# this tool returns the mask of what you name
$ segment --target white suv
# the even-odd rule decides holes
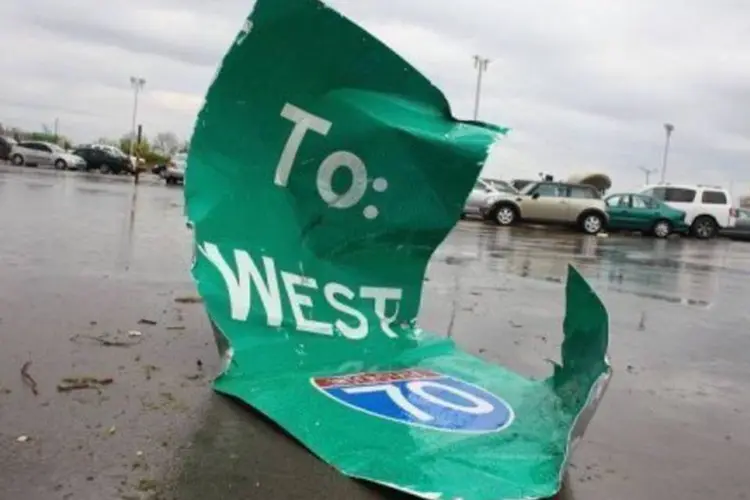
[[[648,186],[641,192],[664,202],[670,206],[686,213],[685,221],[690,228],[690,233],[695,237],[702,239],[710,239],[716,237],[721,229],[731,227],[735,221],[735,216],[730,193],[726,190],[717,186],[660,184],[652,186]]]

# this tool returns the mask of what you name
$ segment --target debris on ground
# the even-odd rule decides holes
[[[142,332],[136,330],[132,330],[128,332],[128,336],[131,337],[140,337],[142,336]]]
[[[645,331],[646,329],[646,313],[644,312],[642,312],[641,318],[638,326],[638,330],[641,331]]]
[[[32,392],[36,396],[38,396],[37,382],[35,380],[29,373],[28,371],[32,364],[32,361],[28,361],[23,364],[21,369],[21,373],[22,379],[25,384],[29,386]]]
[[[184,296],[182,297],[178,297],[173,300],[177,303],[184,304],[198,304],[203,302],[203,298],[196,296]]]
[[[0,386],[0,394],[4,395],[8,395],[12,393],[12,390],[9,389],[4,387]]]
[[[70,377],[68,378],[63,378],[57,388],[57,392],[70,392],[78,390],[94,389],[100,392],[101,388],[113,384],[113,378],[103,378],[101,379],[93,377]]]
[[[21,435],[15,440],[20,443],[25,443],[29,441],[30,439],[30,437],[25,435]]]
[[[149,325],[153,326],[158,324],[158,322],[153,320],[143,318],[138,321],[138,324],[143,325]]]
[[[140,343],[141,339],[139,339],[136,341],[127,341],[115,340],[107,338],[109,334],[103,334],[99,336],[94,336],[77,334],[69,339],[73,342],[78,342],[82,339],[93,341],[98,343],[104,347],[131,347]]]
[[[523,325],[515,323],[514,321],[510,320],[509,323],[510,326],[514,328],[522,328],[523,326]]]
[[[156,480],[148,478],[142,478],[134,485],[134,489],[138,491],[136,495],[123,494],[120,498],[124,500],[157,500],[166,498],[164,491],[164,486]]]
[[[187,328],[183,326],[169,326],[168,325],[167,330],[172,331],[179,331],[184,330]]]
[[[116,433],[116,427],[117,426],[113,425],[108,429],[108,434],[112,435]]]
[[[151,380],[153,372],[161,370],[160,369],[160,368],[156,366],[152,365],[145,365],[143,367],[146,377],[147,380]]]
[[[197,359],[196,364],[198,369],[201,370],[203,369],[203,363],[201,359]]]

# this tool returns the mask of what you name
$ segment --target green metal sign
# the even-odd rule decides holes
[[[506,132],[500,127],[454,119],[444,95],[409,64],[362,29],[317,0],[259,0],[225,58],[197,120],[186,173],[187,212],[194,229],[196,251],[193,274],[215,328],[226,366],[214,384],[218,391],[239,398],[277,422],[320,457],[350,476],[380,483],[422,498],[480,500],[543,498],[557,493],[573,440],[581,435],[611,373],[606,358],[608,321],[605,308],[583,279],[571,268],[567,288],[567,312],[561,366],[546,380],[531,380],[460,351],[451,340],[424,332],[416,326],[424,271],[433,252],[451,230],[494,142]]]

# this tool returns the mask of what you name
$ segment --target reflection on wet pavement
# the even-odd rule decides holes
[[[190,236],[183,217],[182,190],[69,175],[41,174],[30,172],[0,174],[0,436],[0,498],[25,500],[139,498],[157,491],[162,499],[249,499],[362,500],[403,497],[346,479],[248,409],[210,392],[209,380],[220,364],[203,306],[176,303],[174,298],[196,294],[189,273],[191,257]],[[487,360],[535,376],[547,376],[558,354],[561,335],[563,278],[569,262],[578,267],[600,293],[610,312],[613,381],[582,444],[573,456],[566,500],[739,499],[750,490],[745,465],[750,449],[750,333],[750,312],[744,304],[750,293],[750,245],[732,242],[666,241],[629,237],[598,238],[531,228],[501,229],[479,223],[461,222],[436,253],[426,274],[420,323],[427,331],[451,335],[461,347]],[[114,383],[100,391],[58,394],[55,384],[71,375],[113,377]],[[131,329],[143,333],[134,346],[106,347],[95,339],[126,337]],[[29,360],[41,394],[34,396],[23,383],[18,371]],[[20,435],[31,436],[27,443],[16,442]]]
[[[462,223],[453,234],[449,245],[443,246],[436,254],[435,258],[450,264],[481,266],[491,272],[512,274],[522,277],[562,284],[569,263],[575,265],[587,278],[608,290],[690,306],[709,307],[720,290],[721,276],[750,276],[750,252],[741,244],[734,245],[725,241],[703,242],[688,240],[658,240],[651,238],[621,236],[611,237],[594,237],[571,233],[554,233],[547,229],[518,228],[508,229],[473,223]]]

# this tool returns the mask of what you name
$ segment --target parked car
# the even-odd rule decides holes
[[[721,231],[722,235],[734,240],[750,241],[750,210],[741,208],[735,210],[736,217],[736,221],[733,227],[725,228]]]
[[[680,185],[662,184],[644,188],[642,194],[647,195],[664,202],[671,207],[686,212],[685,222],[690,228],[690,234],[699,239],[710,239],[716,237],[722,229],[729,228],[734,224],[734,210],[730,193],[726,190],[717,186],[693,185],[684,184]]]
[[[674,232],[683,234],[689,232],[689,227],[685,221],[686,215],[684,211],[675,209],[656,199],[642,194],[621,193],[611,195],[605,198],[609,217],[608,230],[626,230],[646,232],[660,238],[665,238]]]
[[[60,170],[69,169],[74,170],[80,168],[85,168],[86,163],[84,159],[68,152],[64,149],[56,144],[39,141],[23,141],[14,146],[11,152],[10,159],[13,164],[18,166],[27,165],[51,165]]]
[[[115,174],[128,173],[132,173],[133,170],[132,165],[128,157],[118,149],[113,147],[103,147],[99,145],[83,145],[78,147],[74,150],[74,154],[84,159],[86,163],[85,168],[87,171],[97,169],[104,174],[111,173]]]
[[[0,160],[10,160],[10,153],[12,149],[17,143],[13,138],[5,136],[0,136]]]
[[[577,227],[587,234],[597,234],[606,227],[608,219],[606,206],[596,188],[587,185],[544,181],[529,183],[519,194],[505,193],[496,193],[487,198],[481,210],[482,215],[502,226],[508,226],[521,222],[568,225]]]
[[[483,178],[478,178],[465,203],[462,216],[472,215],[477,216],[481,216],[480,209],[484,206],[486,198],[491,195],[499,192],[514,193],[519,193],[511,185],[502,181]]]
[[[184,175],[186,170],[188,153],[178,153],[172,157],[166,168],[162,172],[162,176],[167,184],[176,184],[184,182]]]

